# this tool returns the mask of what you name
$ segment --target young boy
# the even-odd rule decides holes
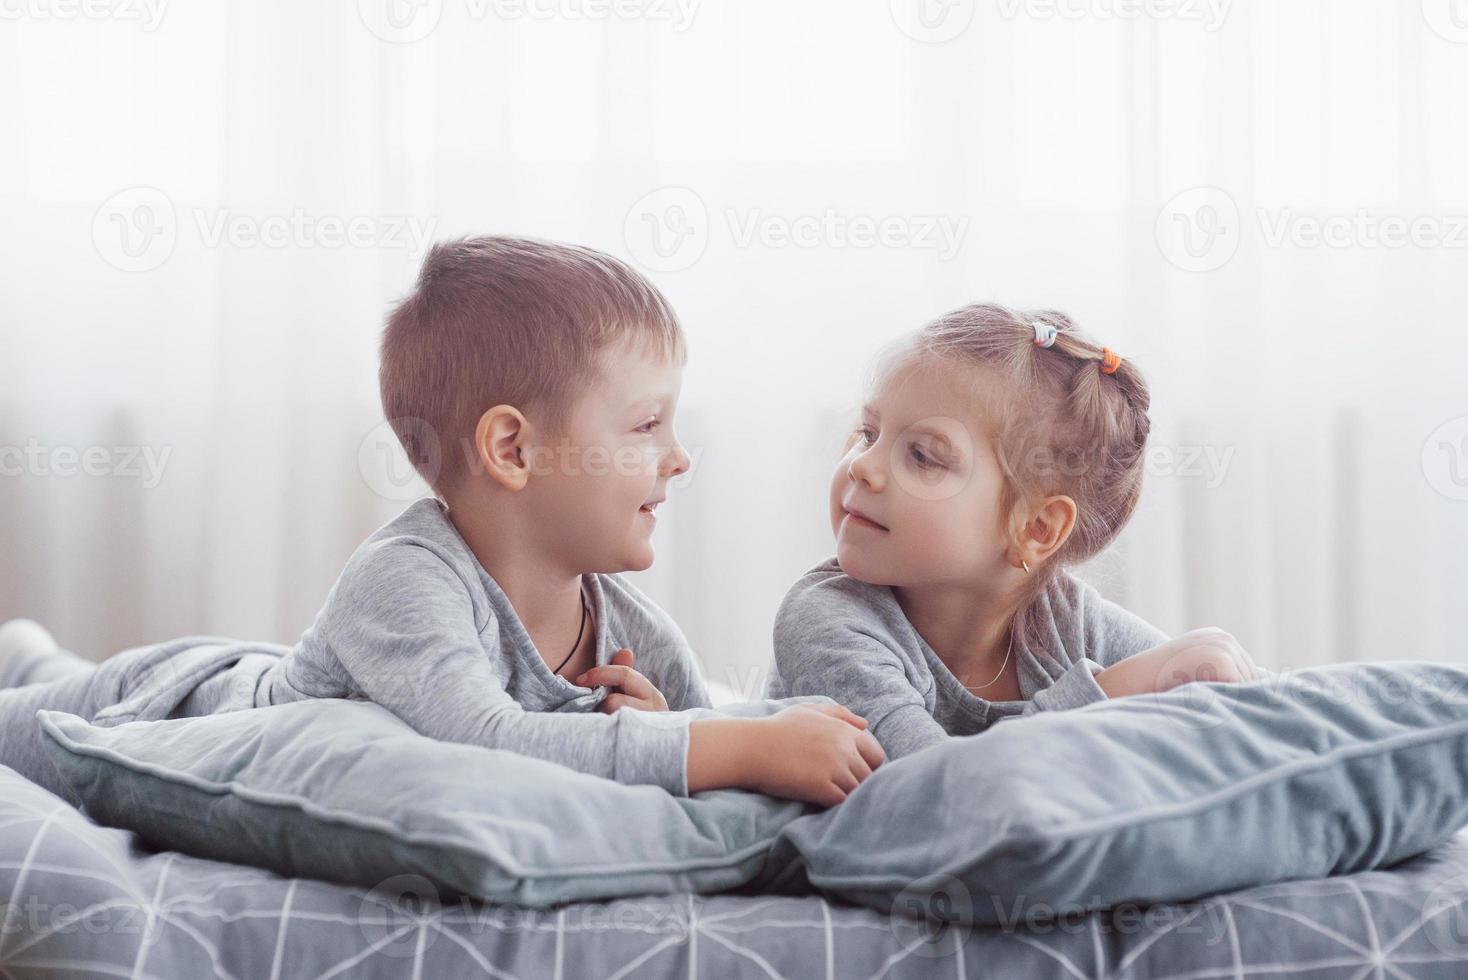
[[[380,381],[383,408],[414,466],[435,491],[372,534],[349,559],[312,626],[284,657],[268,645],[175,642],[119,653],[92,675],[72,673],[50,684],[0,692],[0,760],[43,782],[37,736],[23,724],[40,706],[72,710],[105,725],[138,718],[190,716],[321,697],[371,699],[428,737],[515,751],[627,783],[654,783],[677,795],[737,786],[829,806],[842,801],[884,758],[861,718],[824,697],[755,717],[713,710],[685,639],[670,618],[617,572],[647,568],[654,558],[650,537],[669,482],[690,464],[672,428],[685,354],[682,328],[662,294],[623,262],[589,249],[521,238],[485,237],[437,244],[426,257],[414,292],[392,313],[382,339]],[[47,669],[32,652],[24,671]]]

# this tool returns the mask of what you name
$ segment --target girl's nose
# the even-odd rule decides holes
[[[884,471],[874,458],[876,446],[874,445],[855,454],[848,468],[848,474],[853,481],[864,483],[877,493],[885,488],[886,475]]]

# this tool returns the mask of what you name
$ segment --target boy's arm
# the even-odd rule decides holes
[[[623,782],[659,785],[677,795],[686,795],[690,714],[620,711],[612,714],[526,711],[508,694],[481,646],[469,591],[457,573],[431,550],[417,546],[395,546],[367,555],[350,579],[339,582],[331,609],[320,625],[324,638],[364,693],[422,734],[438,739],[518,752]]]

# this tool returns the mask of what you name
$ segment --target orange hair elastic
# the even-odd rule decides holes
[[[1121,364],[1122,358],[1115,352],[1109,348],[1103,347],[1101,366],[1102,373],[1109,375],[1114,374]]]

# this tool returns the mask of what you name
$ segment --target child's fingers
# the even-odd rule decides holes
[[[618,650],[611,659],[611,663],[615,665],[631,668],[634,664],[634,654],[632,650],[624,647]]]
[[[867,727],[866,719],[840,704],[829,705],[823,704],[811,705],[816,710],[840,719],[858,728],[863,729]]]
[[[637,702],[622,693],[611,693],[597,705],[597,710],[603,713],[610,714],[623,707],[637,708]]]
[[[857,748],[864,762],[873,770],[886,762],[885,752],[876,738],[869,733],[863,731],[857,740]]]
[[[650,681],[632,668],[621,665],[605,665],[589,669],[577,678],[576,683],[581,686],[591,687],[604,685],[620,688],[633,696],[646,697],[653,688]]]

